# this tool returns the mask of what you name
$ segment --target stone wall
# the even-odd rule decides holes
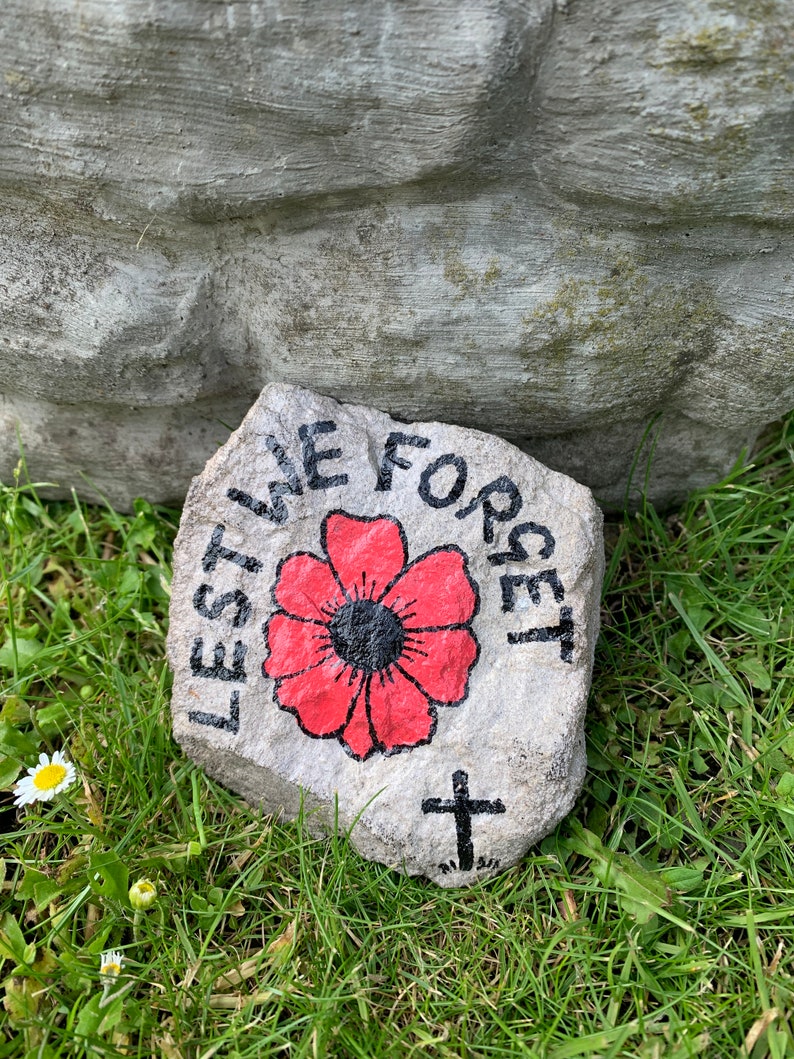
[[[607,503],[621,504],[630,472],[662,503],[723,474],[764,424],[794,406],[793,357],[794,1],[650,0],[424,0],[356,0],[5,0],[0,21],[0,110],[2,453],[0,477],[9,480],[23,444],[31,476],[127,506],[135,495],[175,503],[266,382],[284,380],[410,419],[440,419],[496,432],[587,484]]]

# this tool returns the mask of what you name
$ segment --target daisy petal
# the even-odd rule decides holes
[[[400,525],[388,517],[371,519],[357,518],[340,513],[329,514],[323,524],[322,537],[323,545],[342,586],[351,598],[377,598],[402,569],[407,559],[406,543]]]
[[[31,779],[28,777],[24,777],[16,783],[15,792],[14,804],[19,807],[29,804],[37,800],[37,795]]]
[[[366,698],[365,694],[360,694],[357,701],[352,715],[341,736],[345,743],[357,759],[362,760],[370,754],[374,747],[366,706]]]
[[[467,682],[470,670],[478,657],[478,646],[473,634],[466,629],[452,629],[419,634],[413,633],[407,636],[399,664],[422,688],[431,700],[441,703],[449,704],[461,701],[467,693]]]
[[[65,775],[59,784],[52,789],[52,795],[58,794],[69,786],[75,779],[76,775],[74,766],[61,755],[61,761],[58,763],[62,764],[65,770]]]
[[[469,576],[463,553],[452,546],[430,552],[413,562],[387,593],[381,601],[400,617],[406,629],[438,628],[468,622],[474,614],[477,600],[476,587]]]
[[[386,750],[414,746],[427,740],[432,733],[435,717],[426,696],[398,670],[392,668],[387,675],[374,675],[371,681],[369,692],[369,706],[371,722],[379,742]]]
[[[282,609],[295,617],[324,622],[329,620],[344,601],[344,597],[334,577],[329,564],[308,553],[296,553],[280,564],[277,582],[274,591],[275,600]]]
[[[263,671],[266,676],[275,679],[293,675],[316,666],[326,659],[330,653],[331,640],[327,628],[314,622],[302,620],[277,612],[267,621],[266,638],[270,653],[263,665]]]
[[[297,714],[300,725],[311,736],[323,736],[337,734],[347,721],[353,702],[361,687],[364,677],[359,677],[351,683],[349,679],[350,668],[340,666],[339,659],[335,657],[306,672],[279,681],[277,688],[277,701],[282,708]]]

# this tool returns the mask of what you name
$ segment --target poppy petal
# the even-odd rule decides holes
[[[448,704],[461,701],[465,697],[469,672],[477,658],[478,646],[474,636],[466,629],[452,629],[419,634],[408,633],[399,663],[406,673],[418,683],[432,701]]]
[[[377,598],[402,569],[407,559],[407,550],[402,530],[398,523],[386,517],[371,519],[355,518],[342,513],[334,513],[327,516],[323,528],[323,545],[342,586],[351,598]]]
[[[308,553],[297,553],[287,558],[280,566],[278,579],[274,589],[275,600],[282,609],[295,617],[325,622],[329,621],[344,599],[329,564]]]
[[[266,640],[270,653],[263,665],[263,671],[266,676],[276,679],[296,674],[318,665],[326,659],[332,652],[330,635],[327,628],[312,621],[305,621],[277,612],[268,621],[266,632]]]
[[[362,692],[359,696],[350,719],[341,736],[348,747],[356,758],[363,759],[370,754],[374,746],[366,705],[366,696]]]
[[[380,601],[399,616],[406,629],[435,628],[467,623],[475,612],[477,600],[476,587],[467,573],[465,556],[455,548],[444,548],[429,553],[415,560]]]
[[[347,721],[351,706],[361,687],[363,676],[351,681],[349,667],[342,667],[335,655],[333,660],[328,660],[319,666],[300,674],[286,678],[277,684],[276,697],[281,707],[297,714],[301,727],[311,736],[323,736],[337,734]]]
[[[425,695],[397,669],[392,668],[387,675],[375,675],[371,680],[368,698],[371,722],[380,745],[387,750],[416,745],[427,740],[433,730],[435,716]]]

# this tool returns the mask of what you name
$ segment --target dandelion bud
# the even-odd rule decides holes
[[[133,909],[137,911],[144,911],[149,909],[153,905],[157,898],[157,890],[153,883],[148,879],[142,878],[137,881],[130,887],[129,894],[129,899]]]

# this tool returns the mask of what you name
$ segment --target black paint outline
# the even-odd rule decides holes
[[[390,581],[376,602],[381,602],[392,588],[401,580],[410,569],[428,557],[439,552],[456,552],[463,558],[463,570],[475,597],[475,606],[470,621],[479,613],[480,605],[480,592],[478,584],[470,573],[468,555],[456,544],[434,546],[410,562],[405,564],[399,574]],[[446,625],[439,628],[446,628]]]
[[[468,555],[457,545],[438,545],[408,563],[408,542],[402,523],[392,515],[359,516],[350,514],[342,509],[334,509],[326,513],[321,525],[320,538],[326,560],[307,550],[299,550],[284,557],[278,562],[270,596],[275,609],[261,626],[266,648],[266,656],[262,663],[262,676],[274,683],[272,699],[279,709],[294,716],[301,731],[310,738],[321,739],[337,738],[349,757],[364,762],[377,752],[390,756],[429,744],[436,734],[438,722],[438,707],[458,707],[468,698],[471,678],[481,656],[481,645],[472,624],[481,607],[479,585],[470,572]],[[299,622],[316,625],[327,630],[330,642],[330,623],[334,615],[329,613],[328,621],[304,618],[285,610],[277,600],[276,593],[284,565],[292,558],[305,556],[328,566],[346,602],[356,602],[343,585],[327,550],[327,522],[334,514],[362,523],[370,523],[385,519],[397,527],[403,548],[403,565],[400,571],[386,586],[378,597],[365,597],[380,603],[408,570],[427,557],[441,551],[456,551],[463,559],[462,568],[474,596],[474,604],[469,621],[429,627],[404,627],[407,641],[410,635],[446,631],[467,631],[475,643],[475,657],[468,667],[462,697],[452,702],[443,702],[433,698],[421,684],[396,660],[384,669],[367,673],[363,670],[357,670],[333,651],[313,665],[275,678],[268,676],[265,668],[270,655],[268,637],[271,621],[279,614]],[[341,664],[338,681],[347,669],[352,677],[350,686],[361,673],[361,684],[354,694],[344,722],[334,731],[318,735],[307,730],[301,720],[299,710],[295,707],[282,704],[279,698],[279,691],[283,682],[321,667],[334,655]],[[393,668],[419,691],[427,702],[432,723],[427,737],[417,742],[389,748],[376,738],[371,715],[370,690],[372,678],[392,679],[389,675]],[[363,756],[355,754],[343,739],[342,733],[350,722],[362,691],[365,695],[365,709],[373,746]]]
[[[479,661],[481,650],[481,645],[473,630],[468,629],[475,643],[475,656],[467,671],[463,694],[459,699],[449,702],[445,702],[432,698],[422,686],[417,679],[411,676],[401,665],[399,660],[393,664],[399,669],[403,676],[416,686],[423,693],[430,703],[436,706],[448,708],[458,708],[468,697],[470,689],[469,685],[472,674]],[[436,631],[447,631],[445,627]]]
[[[438,721],[437,703],[429,697],[416,681],[410,681],[423,695],[428,705],[428,712],[431,718],[431,725],[427,737],[412,744],[402,744],[389,748],[375,738],[374,725],[371,719],[371,707],[369,696],[372,680],[376,674],[372,673],[367,688],[367,700],[366,705],[367,715],[370,726],[370,733],[373,739],[373,747],[364,758],[357,758],[353,755],[355,760],[366,760],[377,750],[385,756],[390,757],[413,749],[418,746],[429,745],[436,734]],[[388,670],[377,674],[384,684],[383,673],[385,672],[389,679],[393,682]],[[394,662],[393,666],[398,669],[403,676],[408,677],[398,664]]]
[[[303,550],[299,550],[286,556],[279,561],[276,567],[275,578],[270,590],[270,594],[273,605],[284,613],[288,613],[281,605],[276,597],[276,589],[279,583],[284,565],[290,560],[294,558],[303,557],[311,558],[324,565],[330,565],[328,560],[323,560],[313,553]],[[297,618],[302,621],[313,622],[322,625],[327,624],[317,619],[304,618],[294,615],[289,615]]]
[[[320,538],[322,548],[326,555],[326,560],[340,589],[348,602],[356,601],[344,586],[330,556],[327,546],[327,524],[330,518],[336,515],[345,517],[354,521],[366,524],[382,520],[386,520],[392,523],[398,530],[403,550],[403,564],[401,569],[405,569],[408,559],[408,543],[404,529],[400,521],[394,517],[386,514],[371,516],[361,516],[351,515],[341,509],[335,509],[328,512],[321,523]],[[382,596],[374,601],[379,602]]]
[[[282,704],[278,698],[278,691],[283,681],[310,671],[316,667],[309,667],[297,673],[275,679],[272,699],[279,709],[294,716],[301,731],[310,738],[323,740],[336,739],[345,746],[341,734],[352,718],[357,702],[367,678],[363,674],[358,690],[354,693],[344,721],[338,728],[330,732],[319,734],[309,731],[303,724],[299,711],[296,707]],[[356,760],[364,760],[362,757]],[[348,686],[352,686],[352,681]]]

